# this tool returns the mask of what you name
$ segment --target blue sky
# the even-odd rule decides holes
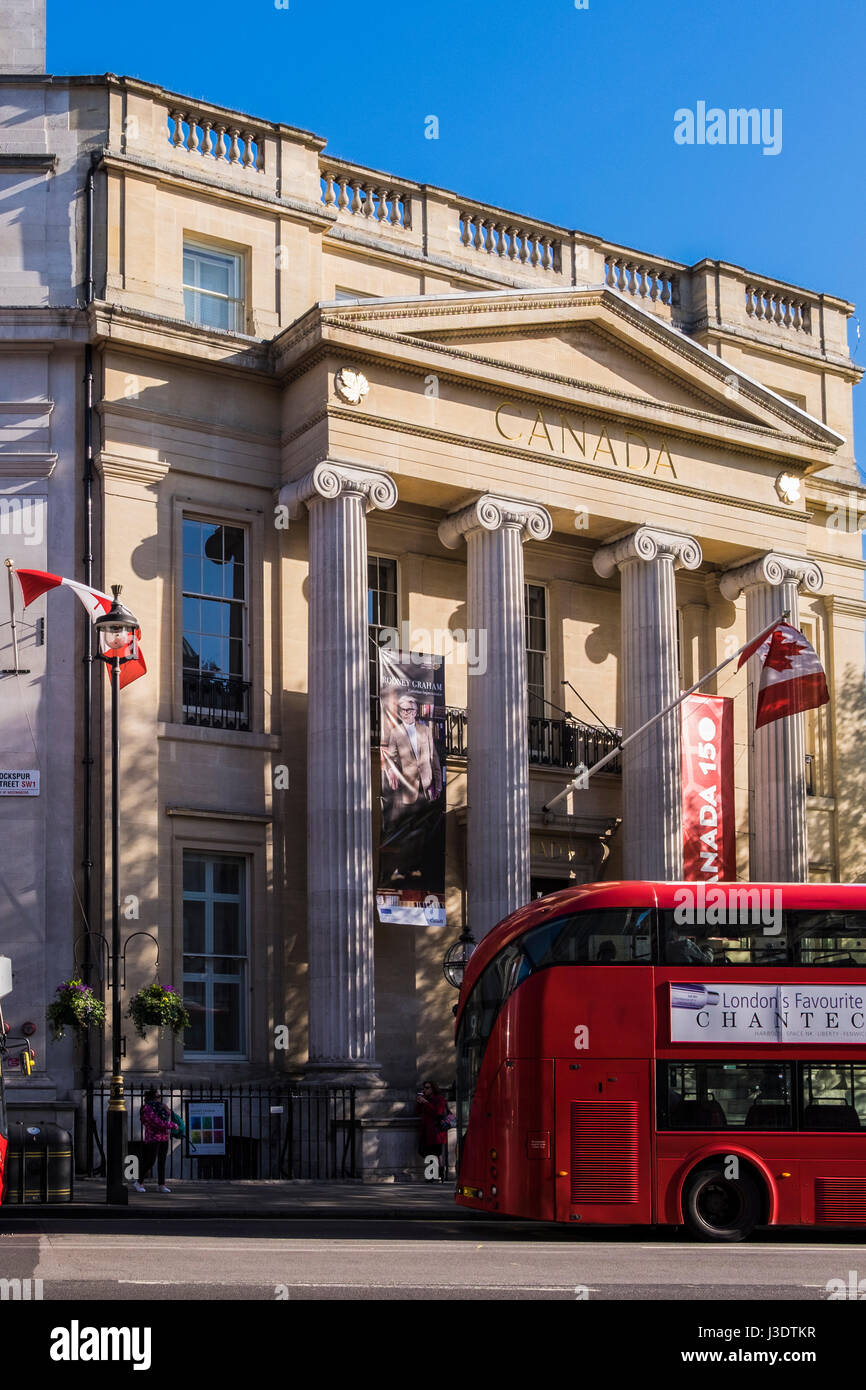
[[[78,4],[48,0],[48,70],[59,74],[116,72],[325,135],[334,154],[685,262],[710,256],[856,302],[865,326],[858,346],[852,319],[851,350],[866,365],[866,260],[864,254],[866,107],[862,94],[866,9],[852,0],[729,0],[705,8],[693,0],[592,0],[580,11],[573,0],[449,0],[351,4],[344,0],[291,0],[280,10],[272,0],[211,0],[205,8],[173,4],[129,5],[90,0],[85,15]],[[782,147],[778,155],[764,155],[759,146],[677,145],[673,137],[676,108],[712,106],[782,109]],[[859,456],[866,462],[866,385],[857,388]],[[439,140],[425,139],[425,117],[438,116]]]

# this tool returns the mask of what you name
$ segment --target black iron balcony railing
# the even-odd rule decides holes
[[[553,719],[533,715],[528,721],[529,765],[557,767],[572,770],[582,765],[589,769],[617,746],[617,736],[602,729],[571,719]],[[439,725],[441,741],[448,756],[466,756],[468,748],[467,737],[467,712],[462,708],[448,707],[436,721]],[[380,739],[380,702],[374,696],[370,702],[371,733],[373,746],[378,746]],[[606,771],[621,773],[621,762],[618,757],[608,765]]]
[[[185,724],[244,732],[248,732],[250,728],[250,683],[237,678],[204,673],[184,672],[182,681],[183,689],[183,720]]]

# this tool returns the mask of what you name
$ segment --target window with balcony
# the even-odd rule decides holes
[[[247,635],[247,533],[243,527],[183,517],[183,717],[185,723],[243,731],[250,729]]]
[[[372,704],[378,701],[379,687],[379,670],[378,666],[379,636],[383,628],[398,629],[397,561],[393,559],[370,555],[368,560],[369,691]]]
[[[545,587],[538,585],[524,584],[525,637],[527,666],[528,709],[530,719],[546,717],[547,709],[546,695],[547,657],[547,620]]]
[[[244,297],[244,268],[242,255],[217,250],[191,242],[185,242],[183,252],[183,284],[185,317],[188,323],[235,332],[243,332],[245,328]]]
[[[185,1034],[185,1059],[242,1060],[246,1055],[247,916],[247,860],[241,856],[184,851],[183,862],[183,994],[190,1011],[191,1027]]]

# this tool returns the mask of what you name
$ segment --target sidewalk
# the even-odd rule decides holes
[[[3,1204],[0,1208],[0,1225],[21,1218],[31,1219],[50,1214],[52,1218],[165,1218],[202,1219],[225,1218],[245,1219],[266,1217],[300,1219],[357,1218],[399,1220],[448,1220],[483,1219],[487,1215],[456,1205],[453,1181],[444,1184],[289,1181],[171,1181],[171,1196],[154,1192],[152,1182],[143,1196],[131,1189],[127,1207],[107,1206],[104,1179],[81,1178],[75,1180],[73,1201],[64,1203]]]

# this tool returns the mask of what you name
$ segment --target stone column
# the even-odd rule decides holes
[[[703,557],[699,543],[689,536],[644,526],[595,552],[592,565],[600,576],[608,579],[618,567],[621,574],[621,645],[623,733],[628,736],[678,696],[676,568],[697,569]],[[680,742],[680,713],[677,708],[623,752],[623,790],[624,878],[670,881],[682,879],[683,865]]]
[[[755,730],[755,714],[762,659],[754,655],[749,662],[749,798],[750,880],[757,882],[807,881],[808,861],[804,731],[802,714],[784,718]],[[795,628],[799,626],[799,588],[815,593],[823,587],[823,573],[817,564],[804,559],[769,552],[750,564],[727,571],[720,580],[721,595],[732,602],[745,592],[747,637],[754,638],[786,609],[789,614],[787,621]]]
[[[309,514],[309,580],[307,882],[309,949],[309,1070],[335,1081],[339,1075],[374,1071],[373,896],[370,736],[368,664],[366,512],[372,508],[390,509],[397,502],[397,486],[387,474],[328,461],[318,464],[307,476],[281,489],[280,500],[297,517],[305,504]]]
[[[486,667],[468,673],[468,922],[477,941],[510,912],[528,902],[530,893],[528,715],[524,612],[523,540],[545,540],[553,528],[548,511],[531,502],[485,494],[467,507],[443,519],[438,534],[444,546],[455,550],[464,538],[467,545],[467,624],[486,641]]]

